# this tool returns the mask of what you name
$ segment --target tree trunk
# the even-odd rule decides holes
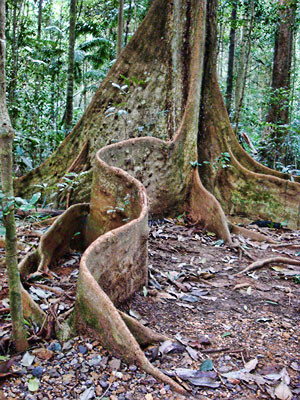
[[[18,268],[17,251],[17,241],[16,228],[14,214],[14,203],[13,180],[12,176],[13,172],[12,148],[14,133],[10,120],[7,109],[6,101],[5,48],[6,41],[5,36],[5,0],[0,0],[0,116],[0,147],[1,175],[3,196],[2,200],[3,210],[3,218],[6,231],[6,262],[8,275],[10,307],[10,311],[13,327],[13,340],[17,351],[24,351],[28,346],[24,323],[22,306],[20,277]]]
[[[68,133],[72,126],[73,116],[73,102],[74,80],[74,62],[75,40],[76,13],[77,5],[77,0],[70,0],[70,11],[69,34],[69,42],[68,63],[67,86],[66,107],[65,111],[64,122],[65,128]]]
[[[293,49],[295,16],[297,7],[297,0],[278,0],[278,26],[275,38],[274,55],[272,77],[272,90],[267,121],[270,125],[269,132],[269,138],[267,138],[266,148],[262,151],[262,155],[270,165],[274,165],[276,161],[284,162],[285,157],[285,153],[282,149],[282,145],[286,135],[287,131],[285,127],[289,122],[289,113],[291,69]]]
[[[245,20],[244,24],[242,27],[242,36],[241,40],[240,51],[238,57],[237,75],[236,79],[235,96],[235,116],[237,115],[242,95],[242,90],[245,74],[245,67],[246,49],[247,45],[248,29],[248,21]]]
[[[238,135],[240,115],[241,113],[244,97],[246,87],[248,70],[250,58],[251,50],[251,36],[253,28],[254,18],[254,0],[251,0],[250,7],[250,13],[251,11],[249,26],[247,30],[243,26],[243,41],[245,33],[245,43],[243,42],[242,46],[242,51],[240,55],[240,68],[238,74],[236,85],[236,105],[234,121],[236,135]],[[244,55],[247,47],[247,52],[246,56]]]
[[[230,228],[237,232],[239,228],[229,224],[220,204],[226,212],[258,219],[287,220],[291,227],[299,226],[300,184],[289,181],[290,177],[262,166],[252,159],[240,146],[231,127],[227,112],[218,85],[216,71],[216,18],[217,2],[213,0],[156,0],[143,22],[102,83],[78,124],[48,161],[16,182],[16,190],[23,196],[29,193],[35,183],[42,182],[50,187],[59,182],[68,171],[78,173],[68,197],[72,205],[54,224],[43,237],[37,250],[25,259],[20,267],[23,276],[35,269],[46,271],[55,259],[66,252],[72,244],[74,234],[80,232],[81,242],[86,248],[81,260],[75,310],[69,322],[72,329],[82,333],[88,331],[98,336],[102,343],[128,362],[135,362],[145,370],[180,391],[180,387],[153,367],[145,358],[133,336],[150,341],[158,338],[117,311],[116,306],[128,298],[137,290],[147,284],[147,216],[175,216],[185,212],[194,223],[214,232],[227,243],[231,243]],[[198,173],[197,161],[205,162]],[[90,205],[77,203],[81,201],[90,201]],[[70,329],[66,326],[63,335]],[[224,159],[224,153],[230,156]]]
[[[19,5],[18,0],[15,0],[13,7],[13,11],[12,34],[12,49],[11,66],[12,64],[11,79],[8,88],[8,100],[10,108],[10,115],[13,124],[17,117],[17,111],[15,106],[14,108],[15,102],[15,95],[16,87],[17,83],[16,76],[18,69],[18,35],[17,31],[18,21],[17,11]]]
[[[234,67],[235,50],[236,32],[236,27],[237,9],[238,5],[237,0],[234,0],[232,6],[231,20],[230,39],[229,51],[228,62],[227,79],[226,96],[226,106],[228,114],[230,115],[231,109],[232,97],[233,89]]]
[[[129,0],[129,5],[127,18],[125,32],[125,37],[124,41],[125,47],[128,41],[129,31],[132,15],[132,0]]]
[[[39,41],[41,37],[42,18],[43,4],[43,0],[38,0],[38,25],[37,36],[37,40]]]
[[[119,0],[119,4],[118,21],[118,26],[117,45],[117,56],[119,56],[122,50],[123,45],[123,41],[124,23],[124,0]]]

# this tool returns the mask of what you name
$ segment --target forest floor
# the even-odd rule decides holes
[[[291,257],[300,260],[300,232],[283,229],[259,228],[253,225],[247,227],[267,234],[278,242],[287,244],[284,248],[235,236],[241,250],[228,247],[209,232],[203,232],[196,227],[181,225],[179,220],[165,220],[151,224],[149,243],[149,286],[121,308],[151,328],[168,336],[171,340],[144,350],[153,364],[185,386],[191,392],[188,398],[249,400],[256,399],[300,399],[300,267],[275,263],[247,273],[235,275],[254,261],[277,256]],[[31,347],[27,353],[15,355],[14,360],[0,363],[0,399],[73,399],[134,400],[179,399],[183,398],[133,365],[127,365],[110,355],[98,342],[87,337],[76,337],[64,343],[54,339],[45,340],[33,335]],[[26,286],[36,301],[55,318],[70,309],[74,301],[80,254],[74,253],[67,256],[53,268],[53,276],[44,276],[42,281],[27,281]],[[5,267],[0,269],[0,344],[2,348],[2,361],[7,351],[7,340],[11,327],[8,312],[8,292]],[[38,242],[38,232],[30,226],[19,226],[19,239],[26,245],[20,257]],[[5,253],[0,251],[1,259]]]

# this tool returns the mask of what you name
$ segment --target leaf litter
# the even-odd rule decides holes
[[[296,278],[300,271],[298,267],[276,265],[272,268],[264,268],[239,276],[234,275],[242,270],[250,263],[246,253],[241,258],[235,249],[227,246],[211,234],[207,234],[196,227],[176,225],[176,221],[166,219],[152,223],[149,241],[149,286],[142,292],[136,295],[121,308],[157,331],[166,334],[170,339],[145,351],[153,364],[185,386],[190,392],[190,398],[205,399],[229,398],[240,399],[296,399],[300,397],[299,360],[299,301],[300,287]],[[0,391],[8,398],[55,399],[62,397],[86,400],[96,398],[115,400],[146,399],[176,399],[182,398],[133,365],[127,365],[109,354],[97,341],[90,338],[75,337],[63,344],[51,337],[46,340],[41,337],[25,355],[17,355],[11,363],[3,361]],[[56,317],[71,310],[75,300],[80,254],[71,253],[52,269],[52,276],[42,276],[38,281],[30,279],[24,284],[44,309],[50,311]],[[235,237],[251,256],[251,261],[280,254],[286,257],[299,257],[300,233],[266,228],[261,230],[280,242],[290,244],[284,248],[239,237]],[[7,286],[4,271],[0,268],[0,310],[9,308]],[[7,326],[5,338],[10,330],[9,314],[0,312],[0,328]],[[27,240],[35,240],[32,232],[23,232],[24,249],[35,243]]]

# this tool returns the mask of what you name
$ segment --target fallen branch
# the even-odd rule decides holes
[[[262,259],[264,260],[259,260],[251,264],[247,267],[241,271],[234,275],[240,275],[244,273],[248,272],[264,267],[264,266],[276,263],[287,264],[296,265],[300,265],[300,260],[297,260],[284,257],[270,257],[272,258]]]

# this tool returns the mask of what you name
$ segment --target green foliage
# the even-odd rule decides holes
[[[52,154],[64,138],[66,134],[62,122],[64,117],[67,79],[69,1],[56,0],[43,2],[42,24],[41,35],[37,38],[38,20],[38,1],[20,1],[17,6],[16,13],[17,18],[14,22],[14,11],[17,4],[12,0],[7,0],[7,84],[9,112],[16,132],[14,144],[15,171],[18,176],[36,167]],[[103,80],[114,61],[116,44],[118,12],[118,2],[114,0],[103,1],[93,0],[83,0],[79,5],[76,28],[74,111],[75,116],[74,123],[80,118],[99,84]],[[128,41],[145,15],[150,5],[150,0],[142,0],[136,3],[125,1],[125,22],[124,41]],[[134,85],[134,77],[130,83]]]
[[[267,1],[254,1],[254,14],[252,31],[250,36],[251,48],[245,90],[239,124],[239,132],[245,132],[253,143],[260,156],[255,156],[257,160],[281,171],[299,175],[300,165],[299,127],[300,115],[299,101],[300,95],[299,63],[300,57],[299,27],[300,17],[300,8],[298,4],[295,22],[293,28],[295,33],[294,56],[291,73],[291,91],[281,88],[277,90],[271,91],[272,77],[272,71],[274,56],[274,45],[276,30],[280,22],[279,1],[265,0]],[[219,27],[219,43],[218,72],[221,89],[225,92],[227,72],[230,27],[233,25],[236,29],[235,83],[239,69],[242,44],[242,26],[249,27],[251,12],[250,0],[238,0],[237,21],[231,21],[232,0],[220,0],[219,5],[218,21]],[[275,104],[280,111],[289,108],[290,120],[289,125],[284,125],[279,119],[273,126],[266,123],[270,104]],[[271,128],[284,138],[279,142],[268,135]],[[240,143],[253,155],[252,151],[240,136]],[[234,110],[237,105],[233,103],[231,120],[234,121]],[[269,162],[266,155],[273,154],[273,162]],[[293,0],[289,4],[295,8],[298,3]],[[246,54],[249,49],[246,45]]]

